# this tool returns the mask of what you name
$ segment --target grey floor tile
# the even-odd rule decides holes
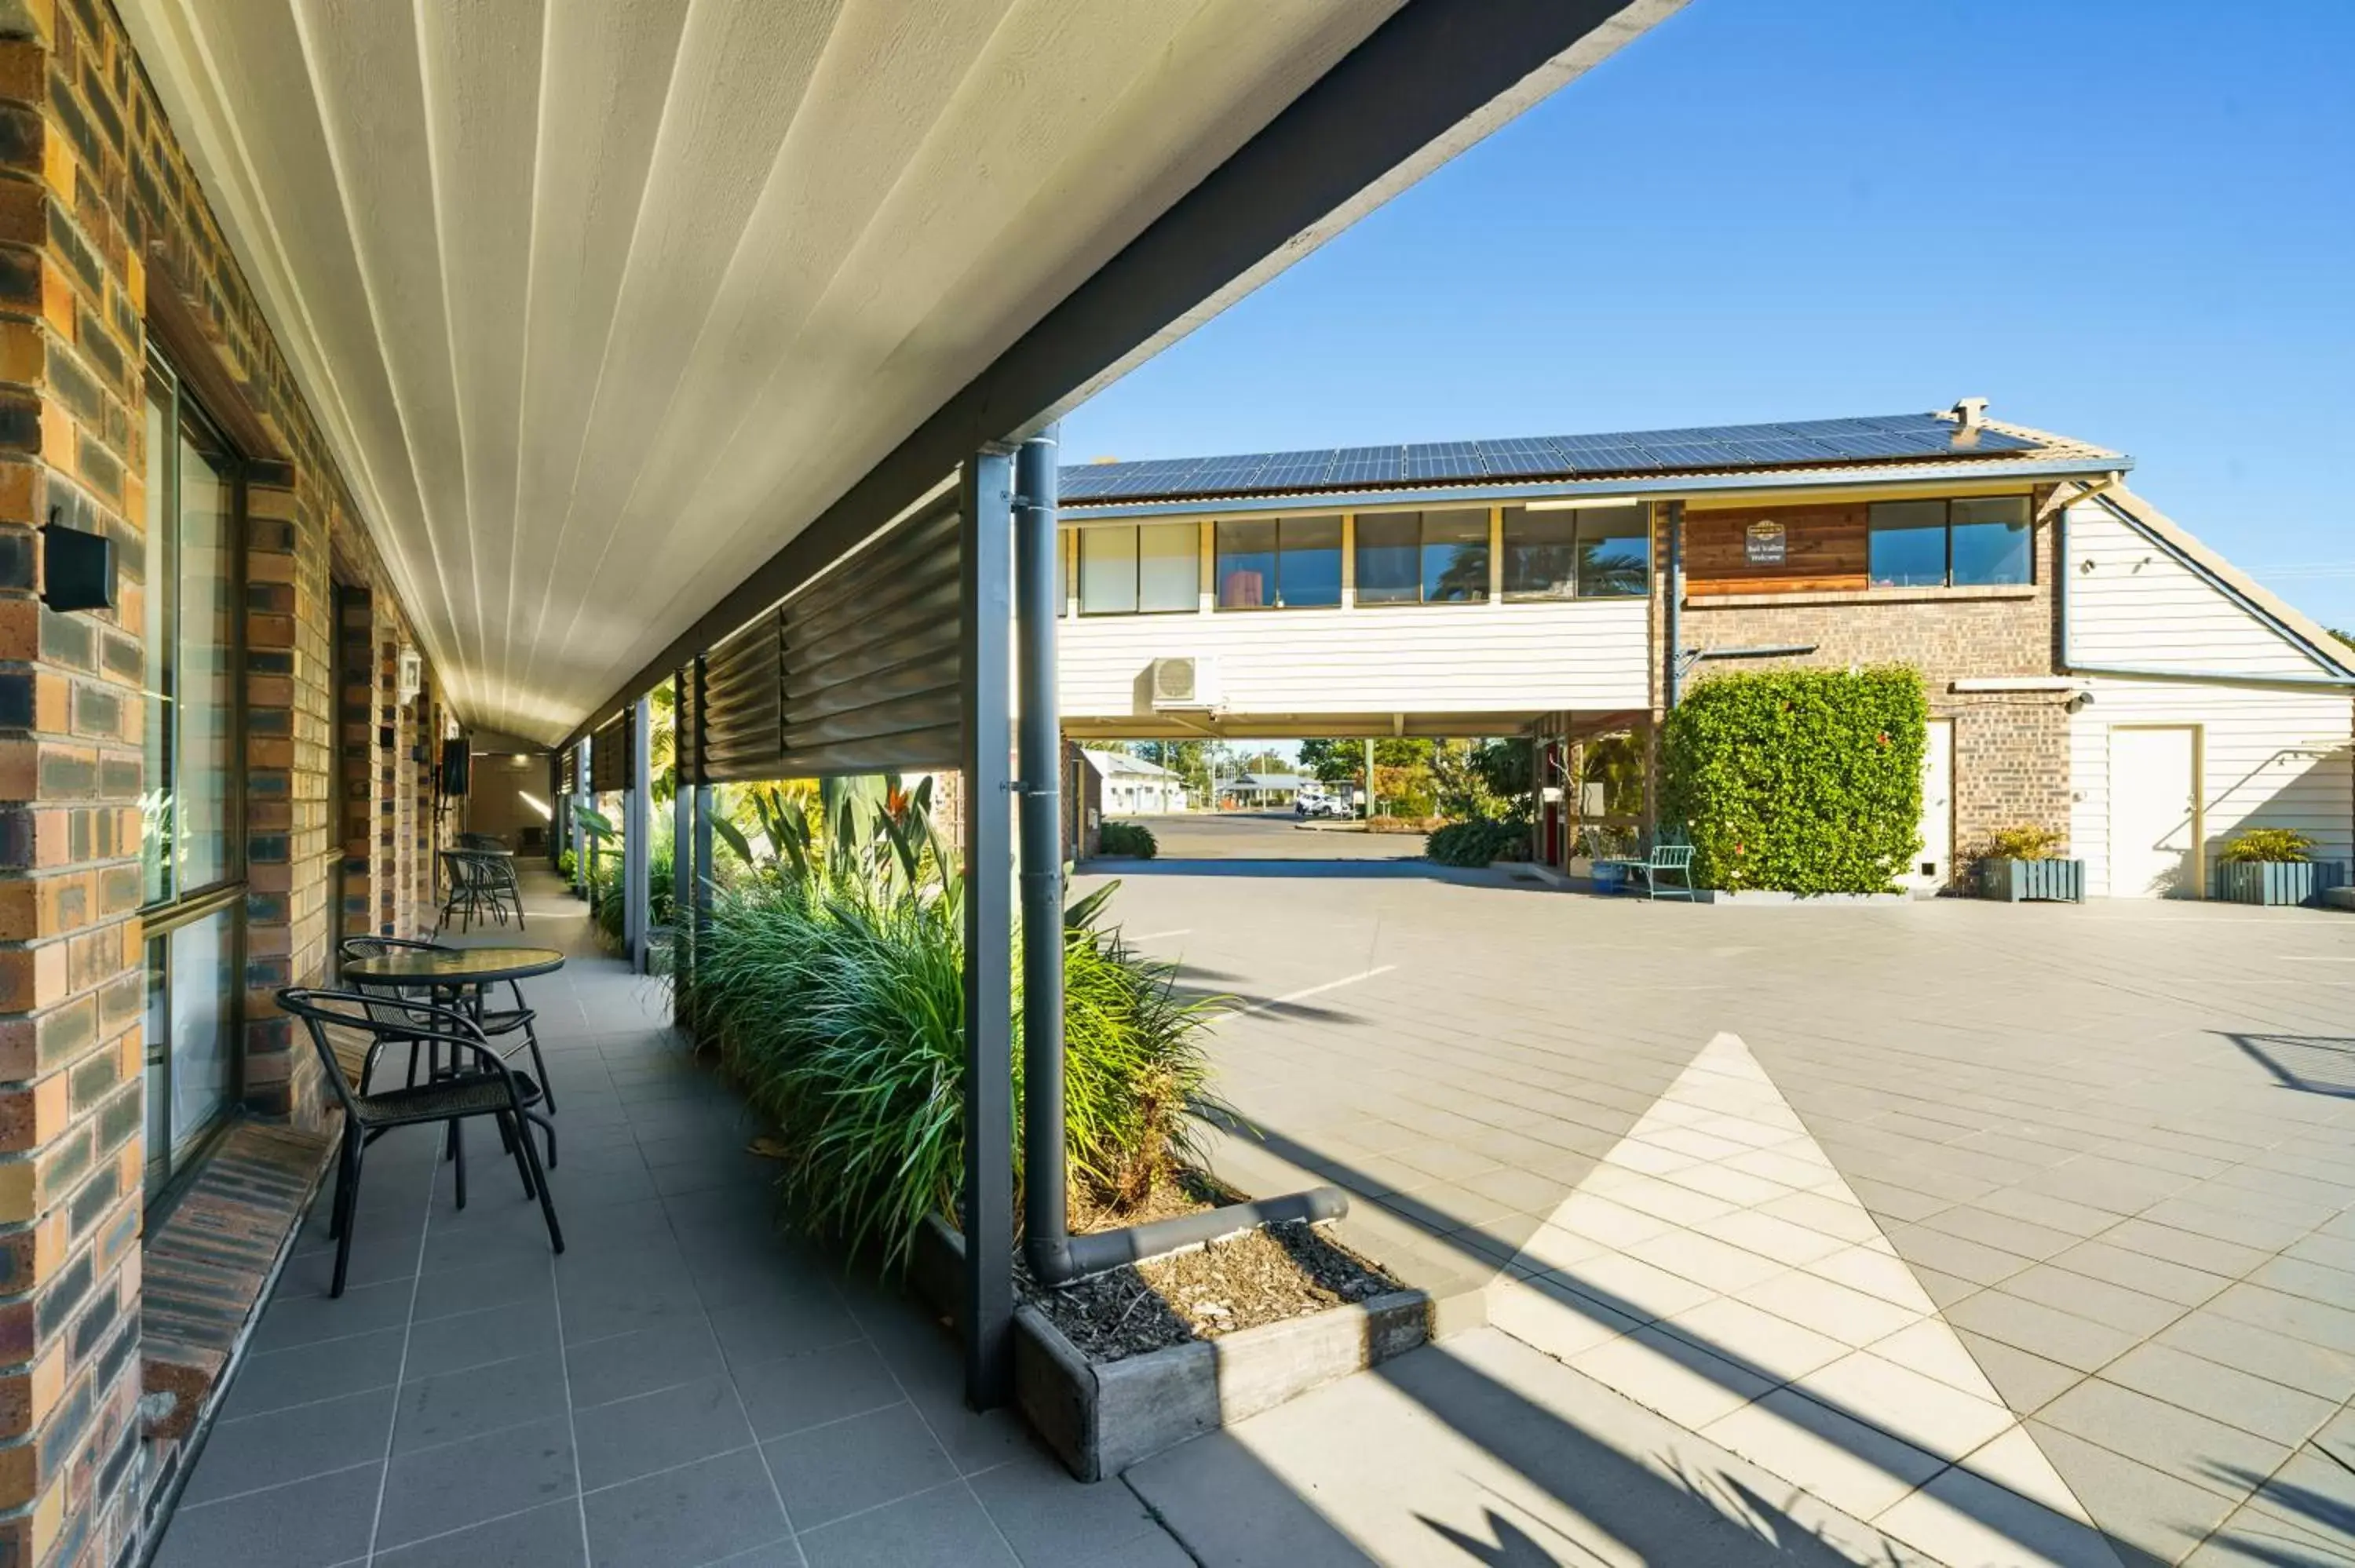
[[[2155,1340],[2266,1379],[2339,1401],[2355,1393],[2355,1358],[2202,1308],[2193,1311],[2160,1333]]]
[[[1043,1450],[1036,1450],[970,1478],[972,1491],[1026,1568],[1091,1568],[1108,1549],[1139,1537],[1162,1533],[1138,1498],[1115,1478],[1094,1485],[1081,1483]]]
[[[1958,1339],[2010,1410],[2019,1414],[2030,1414],[2083,1380],[2085,1374],[2073,1368],[1966,1330],[1956,1330]]]
[[[803,1534],[800,1542],[812,1568],[989,1568],[998,1564],[1017,1568],[1018,1562],[980,1505],[962,1484],[950,1484]]]
[[[583,1540],[581,1503],[570,1499],[376,1554],[376,1568],[585,1568],[587,1554]]]
[[[238,1420],[218,1422],[213,1427],[182,1498],[184,1505],[201,1502],[381,1460],[392,1417],[394,1390],[378,1389]]]
[[[646,1274],[634,1279],[621,1272],[606,1272],[592,1279],[569,1278],[559,1287],[564,1342],[569,1345],[625,1333],[704,1323],[706,1315],[681,1263],[655,1259],[646,1265]]]
[[[578,1495],[570,1422],[559,1416],[393,1457],[387,1476],[378,1541],[380,1549],[460,1529],[505,1515],[534,1509]]]
[[[668,1325],[570,1345],[566,1351],[575,1407],[583,1408],[720,1374],[727,1370],[716,1339],[701,1317],[682,1317]]]
[[[558,1345],[557,1319],[553,1298],[528,1300],[412,1324],[409,1334],[406,1375],[409,1381],[553,1351]]]
[[[754,1440],[731,1383],[721,1375],[574,1412],[583,1487],[593,1489],[749,1446]]]
[[[2042,1263],[2001,1283],[2004,1293],[2040,1302],[2140,1338],[2150,1335],[2182,1315],[2185,1309],[2179,1303],[2051,1265]]]
[[[553,1351],[464,1371],[443,1373],[404,1383],[400,1391],[400,1413],[394,1434],[395,1454],[551,1417],[566,1411],[562,1360]]]
[[[2155,1342],[2138,1345],[2103,1371],[2102,1378],[2188,1410],[2204,1414],[2234,1427],[2285,1443],[2302,1442],[2329,1418],[2336,1407],[2331,1400],[2284,1385]]]
[[[2096,1524],[2111,1536],[2167,1563],[2178,1563],[2199,1544],[2236,1509],[2237,1499],[2191,1483],[2035,1419],[2027,1425],[2032,1437]]]
[[[406,1334],[396,1327],[370,1334],[250,1355],[236,1372],[219,1412],[222,1419],[231,1419],[391,1385],[400,1380]]]
[[[250,1348],[255,1351],[280,1350],[404,1326],[414,1289],[412,1281],[403,1279],[383,1284],[349,1287],[340,1299],[320,1295],[278,1295],[273,1298],[254,1331]]]
[[[710,1324],[731,1367],[741,1369],[782,1357],[806,1353],[853,1341],[859,1337],[859,1327],[848,1311],[829,1294],[826,1298],[791,1304],[774,1302],[715,1309],[709,1312]]]
[[[2217,1314],[2343,1354],[2355,1354],[2355,1310],[2243,1283],[2222,1291],[2209,1307]]]
[[[427,1275],[419,1281],[414,1317],[419,1321],[525,1302],[552,1299],[555,1292],[554,1277],[545,1253],[525,1250],[517,1255],[465,1268]]]
[[[693,1568],[777,1541],[790,1528],[759,1453],[748,1450],[665,1471],[588,1495],[584,1500],[591,1560],[598,1568]]]
[[[2053,1266],[2189,1307],[2206,1302],[2232,1281],[2228,1277],[2128,1249],[2104,1238],[2088,1241],[2060,1254],[2051,1260]]]
[[[368,1551],[383,1466],[372,1464],[299,1481],[261,1495],[199,1506],[185,1499],[171,1518],[151,1568],[313,1568],[361,1556]]]
[[[2325,1538],[2350,1560],[2355,1562],[2355,1473],[2309,1447],[2296,1454],[2274,1474],[2264,1479],[2249,1500],[2248,1509]]]
[[[862,1341],[762,1362],[740,1371],[734,1378],[757,1436],[766,1440],[900,1403],[905,1395],[875,1348]]]
[[[769,1465],[797,1529],[805,1532],[819,1524],[955,1479],[958,1472],[915,1410],[903,1404],[763,1444]]]

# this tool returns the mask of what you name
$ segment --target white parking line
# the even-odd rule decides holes
[[[1135,941],[1144,942],[1161,940],[1191,934],[1191,928],[1179,928],[1139,935],[1129,939]]]
[[[1237,1016],[1248,1015],[1353,984],[1394,970],[1396,965],[1381,965],[1359,973],[1263,1001],[1239,1010]]]

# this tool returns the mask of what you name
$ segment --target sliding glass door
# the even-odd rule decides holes
[[[146,654],[142,859],[148,973],[146,1022],[147,1189],[155,1196],[216,1127],[240,1093],[238,1037],[244,952],[244,812],[240,787],[243,581],[240,487],[230,450],[187,401],[168,365],[155,360],[148,377],[144,640]]]

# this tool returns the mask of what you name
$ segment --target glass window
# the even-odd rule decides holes
[[[1577,594],[1581,597],[1640,597],[1648,593],[1650,570],[1650,537],[1648,506],[1639,503],[1621,507],[1582,508],[1575,513],[1578,527]]]
[[[1950,503],[1951,535],[1951,581],[1955,585],[2025,585],[2032,580],[2031,550],[2032,528],[2029,497],[2022,496],[1956,499]]]
[[[236,747],[234,729],[239,607],[233,531],[233,488],[213,458],[183,434],[177,456],[178,521],[177,761],[176,771],[177,887],[183,893],[221,882],[236,874],[230,840]]]
[[[1141,525],[1138,530],[1138,609],[1147,612],[1194,611],[1199,609],[1199,526],[1192,523]]]
[[[1341,599],[1342,574],[1341,554],[1342,537],[1341,519],[1337,516],[1285,518],[1279,523],[1280,570],[1280,602],[1286,608],[1337,607]]]
[[[1355,598],[1358,604],[1417,603],[1421,597],[1420,552],[1422,516],[1416,513],[1360,515],[1355,524]]]
[[[1532,512],[1518,506],[1506,508],[1503,518],[1504,589],[1507,599],[1569,598],[1575,590],[1577,512],[1570,511]]]
[[[1422,550],[1422,595],[1425,602],[1474,602],[1487,599],[1489,587],[1489,514],[1486,509],[1425,513],[1423,518]]]
[[[1872,503],[1869,512],[1869,578],[1873,587],[1945,586],[1946,582],[1946,506],[1944,501],[1908,501]]]
[[[1088,527],[1080,533],[1080,608],[1082,614],[1134,613],[1137,608],[1137,530],[1133,527]]]
[[[177,579],[176,547],[177,529],[174,524],[171,461],[176,452],[169,388],[151,385],[146,414],[148,482],[146,486],[143,636],[147,663],[144,683],[144,764],[142,808],[143,903],[154,904],[173,895],[173,850],[174,651]]]
[[[1056,554],[1056,614],[1060,617],[1069,615],[1071,590],[1070,585],[1071,553],[1076,530],[1058,536]]]
[[[1219,609],[1272,608],[1277,605],[1277,567],[1278,524],[1273,520],[1221,521],[1215,525],[1216,576]]]
[[[238,940],[242,905],[236,903],[148,940],[145,1018],[146,1188],[151,1196],[169,1181],[186,1154],[213,1126],[237,1093]]]

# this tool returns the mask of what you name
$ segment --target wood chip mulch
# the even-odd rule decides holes
[[[1242,1233],[1188,1251],[1122,1267],[1059,1289],[1045,1289],[1022,1274],[1018,1279],[1025,1298],[1041,1308],[1082,1352],[1097,1361],[1108,1361],[1364,1301],[1401,1287],[1395,1278],[1305,1223],[1290,1222]],[[1098,1216],[1089,1230],[1199,1210],[1231,1197],[1200,1188],[1184,1193],[1156,1192],[1144,1213],[1118,1221]]]

